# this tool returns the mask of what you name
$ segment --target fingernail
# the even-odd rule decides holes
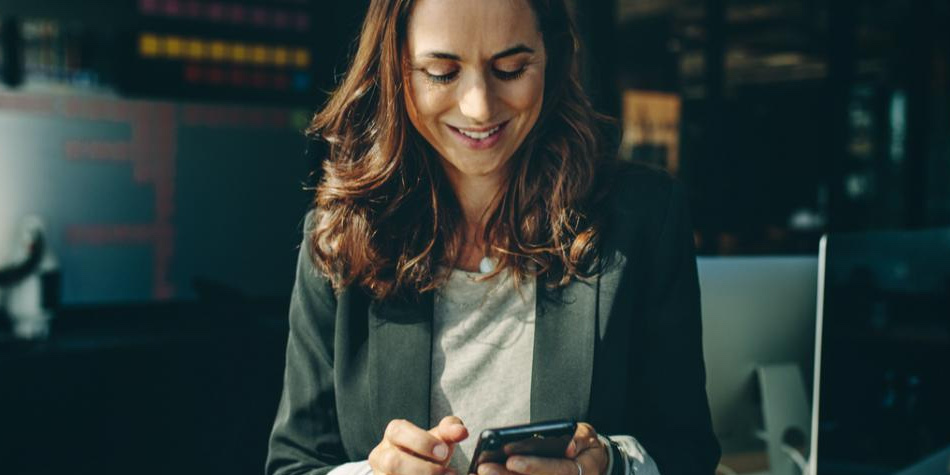
[[[576,449],[576,441],[572,439],[568,448],[568,453],[573,454],[575,453]]]
[[[433,449],[433,453],[436,457],[440,459],[444,459],[448,454],[448,450],[447,446],[443,444],[439,444]]]
[[[488,469],[487,471],[487,475],[500,475],[498,471],[494,469]]]
[[[513,470],[518,471],[522,471],[526,469],[527,465],[525,461],[519,458],[515,458],[511,459],[511,466]]]

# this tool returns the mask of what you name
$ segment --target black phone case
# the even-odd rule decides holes
[[[576,430],[576,422],[569,420],[551,421],[484,430],[480,433],[468,472],[477,474],[477,468],[479,464],[488,462],[504,464],[509,455],[529,455],[543,457],[562,458]]]

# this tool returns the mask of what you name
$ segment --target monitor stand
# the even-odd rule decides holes
[[[776,364],[757,367],[757,373],[762,399],[762,407],[764,430],[758,434],[766,442],[771,475],[800,475],[808,461],[801,452],[808,447],[810,439],[811,412],[800,369],[797,364]]]

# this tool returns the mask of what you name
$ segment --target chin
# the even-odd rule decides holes
[[[469,157],[458,158],[449,162],[460,174],[471,177],[480,177],[489,176],[498,173],[503,167],[505,160],[501,160],[493,157],[477,157],[467,156]]]

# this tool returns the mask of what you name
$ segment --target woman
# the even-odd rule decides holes
[[[562,0],[372,0],[350,70],[308,131],[330,144],[324,175],[316,195],[317,211],[308,216],[292,301],[284,390],[271,438],[268,474],[337,473],[443,474],[465,472],[476,434],[484,428],[568,417],[582,422],[563,458],[510,457],[505,465],[481,464],[479,475],[535,474],[590,475],[658,471],[665,475],[713,473],[720,451],[712,432],[704,384],[697,276],[683,191],[664,173],[615,165],[598,148],[596,116],[577,84],[575,62],[577,41]]]

